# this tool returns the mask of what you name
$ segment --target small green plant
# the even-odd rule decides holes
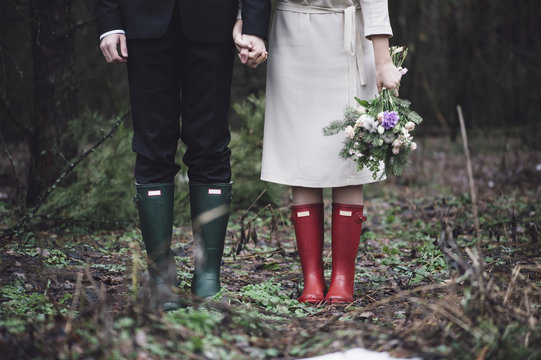
[[[266,310],[279,315],[288,315],[298,317],[302,317],[315,312],[316,308],[298,302],[297,300],[289,298],[288,296],[283,293],[283,289],[272,279],[262,283],[247,285],[240,290],[241,295],[250,298],[257,306],[261,306]]]
[[[52,265],[56,267],[63,267],[67,265],[69,261],[68,257],[65,253],[58,249],[53,249],[48,252],[48,256],[44,257],[44,262],[50,265]]]
[[[47,295],[48,286],[44,293],[32,292],[27,292],[25,288],[25,282],[21,279],[17,278],[16,280],[0,288],[0,296],[9,300],[0,303],[0,313],[4,316],[19,316],[31,319],[44,320],[45,317],[53,314],[53,305]],[[48,284],[50,286],[50,280]]]

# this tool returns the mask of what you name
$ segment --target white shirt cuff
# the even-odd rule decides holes
[[[99,39],[100,41],[105,37],[109,35],[116,34],[125,34],[125,31],[120,29],[116,29],[118,30],[113,30],[106,32],[102,34],[101,35]]]

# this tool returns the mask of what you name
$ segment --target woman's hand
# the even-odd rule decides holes
[[[389,51],[389,39],[388,35],[374,35],[369,38],[372,42],[376,67],[376,81],[378,92],[379,94],[384,87],[391,90],[394,89],[395,96],[398,96],[398,89],[402,75],[397,67],[393,63]]]
[[[376,82],[379,94],[384,87],[391,90],[394,89],[395,96],[398,96],[398,90],[400,82],[402,75],[399,70],[392,62],[389,57],[389,61],[379,64],[376,63]]]

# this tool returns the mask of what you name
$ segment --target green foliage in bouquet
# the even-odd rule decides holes
[[[325,136],[335,135],[344,132],[345,136],[344,145],[339,154],[343,159],[352,159],[356,164],[359,171],[366,168],[371,171],[374,179],[380,179],[384,176],[400,176],[408,164],[410,152],[418,147],[410,134],[422,121],[422,117],[410,108],[410,101],[393,96],[392,91],[384,88],[379,96],[369,101],[355,98],[358,104],[356,108],[348,106],[345,111],[343,119],[334,121],[322,130]],[[403,47],[392,47],[390,51],[393,62],[404,75],[408,70],[401,67],[407,53],[407,49]]]

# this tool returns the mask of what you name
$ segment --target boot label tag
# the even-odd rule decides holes
[[[150,190],[147,192],[147,196],[151,197],[154,196],[161,196],[161,190]]]
[[[222,190],[220,189],[208,189],[208,194],[211,195],[220,195],[222,194]]]
[[[301,212],[297,212],[297,217],[305,217],[310,216],[310,211],[299,211]]]
[[[340,210],[339,215],[344,216],[352,216],[352,211],[348,211]]]

